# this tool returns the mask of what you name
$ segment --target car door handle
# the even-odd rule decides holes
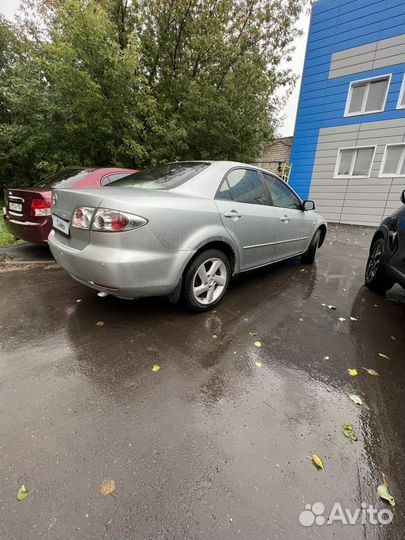
[[[235,210],[231,210],[233,211],[228,211],[224,213],[224,216],[228,218],[240,218],[243,216]]]
[[[286,216],[282,216],[280,219],[280,221],[288,223],[289,219],[288,216],[284,215]]]

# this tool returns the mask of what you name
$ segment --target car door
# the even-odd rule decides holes
[[[268,190],[276,213],[277,213],[279,225],[277,237],[276,259],[282,259],[301,254],[306,250],[314,227],[314,222],[310,212],[305,212],[302,208],[302,204],[299,198],[285,182],[271,174],[261,173],[266,186]]]
[[[263,265],[273,261],[275,257],[278,216],[274,208],[269,205],[269,197],[259,173],[254,169],[238,167],[230,170],[223,180],[216,197],[216,202],[223,224],[239,249],[240,261],[240,269],[245,270]]]

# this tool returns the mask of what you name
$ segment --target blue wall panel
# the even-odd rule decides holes
[[[404,117],[404,110],[397,110],[396,106],[405,68],[405,63],[383,68],[348,76],[328,79],[332,54],[344,50],[400,35],[405,33],[405,0],[318,0],[313,6],[297,116],[291,155],[292,171],[291,184],[303,199],[308,196],[319,134],[319,130],[323,128],[386,120]],[[385,109],[382,113],[363,115],[347,118],[343,117],[350,81],[388,73],[392,73],[392,78]]]

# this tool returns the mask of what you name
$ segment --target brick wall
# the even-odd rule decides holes
[[[282,138],[275,139],[272,143],[268,144],[263,148],[262,153],[257,165],[277,174],[279,174],[278,167],[278,163],[270,164],[265,162],[274,161],[286,163],[290,164],[290,156],[291,148],[293,137],[284,137]]]

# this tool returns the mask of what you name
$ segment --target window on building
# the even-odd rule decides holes
[[[263,184],[257,171],[249,169],[235,169],[228,173],[227,178],[233,200],[241,203],[258,204],[268,204],[268,199]]]
[[[387,76],[365,80],[351,82],[348,95],[345,112],[345,116],[349,116],[380,112],[384,110],[391,76],[387,74]]]
[[[393,144],[391,145],[387,145],[385,151],[380,172],[380,176],[405,176],[405,144]]]
[[[371,147],[343,148],[339,149],[335,171],[335,177],[369,177],[373,160],[375,150],[375,146]]]
[[[397,107],[399,109],[405,109],[405,74],[404,76],[401,88],[398,102]]]

